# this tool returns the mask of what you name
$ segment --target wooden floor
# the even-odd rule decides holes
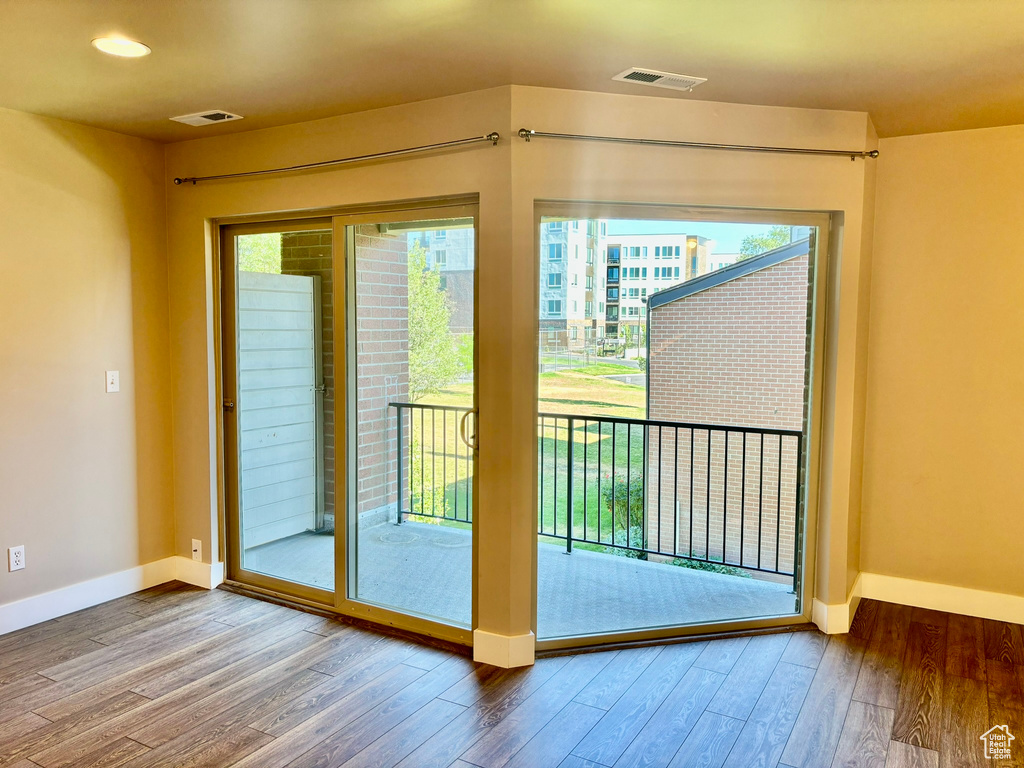
[[[1022,760],[986,761],[980,735],[994,725],[1008,724],[1024,757],[1024,646],[1020,626],[864,601],[850,635],[827,637],[811,632],[736,638],[542,659],[532,668],[509,671],[475,664],[461,656],[222,591],[207,592],[171,583],[0,638],[0,766],[59,768],[74,766],[402,766],[406,768],[665,766],[915,767],[1022,765]]]

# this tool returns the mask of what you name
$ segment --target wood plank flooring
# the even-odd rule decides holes
[[[1024,766],[1024,635],[1019,626],[864,600],[849,635],[827,637],[815,632],[744,637],[545,658],[529,669],[506,670],[480,665],[453,653],[224,591],[208,592],[174,582],[0,637],[0,768],[46,768],[203,766],[409,768],[723,768],[867,768]],[[985,760],[980,734],[1003,723],[1019,738],[1013,760]]]

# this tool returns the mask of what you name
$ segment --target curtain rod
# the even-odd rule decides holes
[[[285,167],[244,172],[192,177],[174,178],[174,185],[180,185],[189,181],[194,185],[200,181],[219,180],[290,172],[388,158],[488,141],[496,145],[501,137],[498,132],[491,132],[485,135],[429,144],[420,146],[325,161],[301,164]]]
[[[818,149],[729,144],[615,137],[545,132],[522,128],[518,132],[519,137],[528,142],[534,137],[645,145],[684,148],[773,153],[851,157],[851,161],[858,159],[877,158],[879,154],[878,150],[867,151]]]

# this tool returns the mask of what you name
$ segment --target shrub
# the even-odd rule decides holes
[[[643,476],[641,471],[633,471],[627,476],[622,473],[606,474],[602,480],[601,494],[604,509],[610,510],[612,519],[612,543],[621,547],[626,546],[628,539],[629,546],[643,548],[645,544],[643,521],[644,511],[644,497]],[[647,559],[646,553],[618,549],[610,546],[609,550],[618,555],[640,559]]]
[[[749,573],[741,569],[718,562],[712,562],[682,558],[676,558],[671,561],[671,565],[702,571],[745,578],[751,578]]]

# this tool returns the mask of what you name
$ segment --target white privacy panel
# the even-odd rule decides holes
[[[241,525],[244,550],[316,528],[318,463],[316,418],[317,352],[317,325],[314,277],[238,272],[238,399],[240,438]]]

